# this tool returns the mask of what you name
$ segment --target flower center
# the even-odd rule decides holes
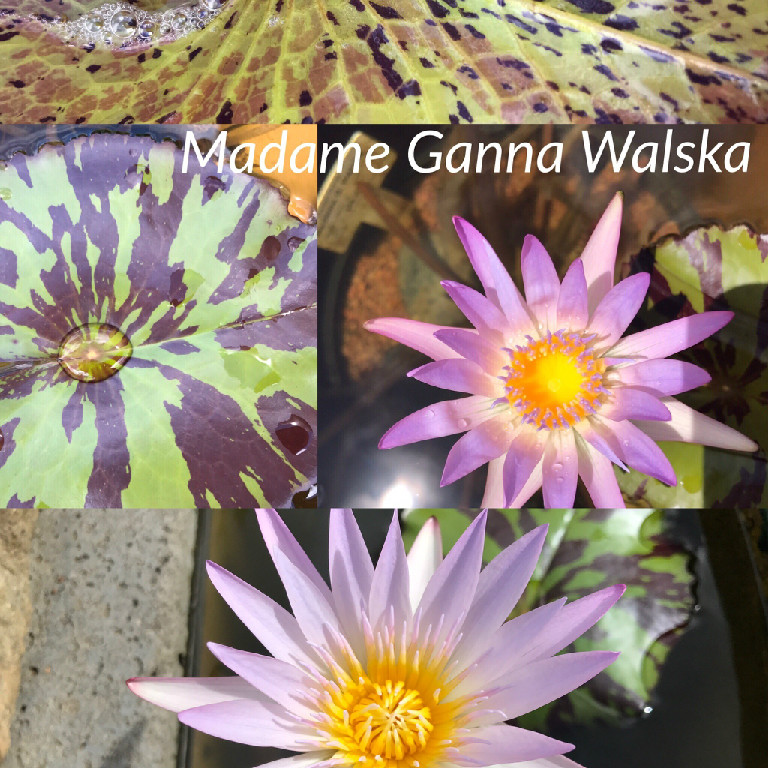
[[[527,336],[528,344],[508,350],[511,362],[503,369],[508,401],[521,413],[523,421],[540,429],[568,428],[596,410],[603,402],[608,393],[602,384],[606,364],[592,351],[591,344],[594,337],[573,332],[559,331],[537,340]]]
[[[439,691],[432,694],[434,707],[426,706],[423,693],[400,681],[375,682],[361,675],[356,683],[350,678],[330,686],[326,691],[324,723],[317,725],[325,733],[324,744],[337,750],[335,758],[357,768],[428,768],[451,741],[446,739],[450,726],[438,712]]]
[[[372,684],[349,711],[349,722],[354,738],[361,750],[374,757],[379,756],[387,759],[402,760],[407,755],[413,755],[424,748],[433,726],[430,720],[430,708],[424,706],[420,694],[416,691],[406,688],[402,682],[394,683],[388,679],[384,685]]]
[[[64,337],[59,348],[58,361],[63,370],[71,377],[77,380],[90,383],[106,380],[118,372],[132,356],[132,346],[130,340],[116,327],[106,324],[91,323],[75,328]]]

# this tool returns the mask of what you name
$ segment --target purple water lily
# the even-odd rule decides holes
[[[624,592],[623,585],[607,588],[566,605],[563,598],[506,621],[529,581],[546,536],[544,525],[516,540],[481,571],[486,515],[479,514],[443,561],[439,527],[433,519],[423,527],[406,558],[397,517],[393,520],[377,565],[373,565],[351,510],[330,511],[330,589],[274,510],[258,510],[262,534],[285,587],[294,615],[217,565],[208,563],[208,576],[229,605],[272,654],[272,658],[210,643],[211,652],[236,675],[222,678],[135,679],[127,682],[132,691],[157,705],[178,713],[181,722],[214,736],[251,745],[283,748],[299,754],[270,763],[271,768],[331,768],[445,768],[515,764],[519,768],[579,768],[563,755],[572,745],[504,723],[572,691],[607,667],[618,654],[602,651],[557,654],[598,620]]]
[[[626,470],[628,466],[672,486],[678,482],[672,465],[654,440],[682,441],[740,451],[755,451],[758,446],[749,438],[677,401],[674,396],[710,382],[709,373],[693,364],[666,358],[699,342],[721,329],[733,318],[730,311],[706,311],[621,338],[645,299],[650,277],[647,273],[634,274],[614,285],[614,271],[622,212],[622,198],[617,194],[605,211],[580,257],[572,261],[561,283],[551,259],[538,239],[527,235],[521,252],[525,300],[486,239],[469,223],[456,216],[453,223],[486,294],[447,280],[441,284],[475,329],[450,328],[399,318],[381,318],[366,323],[366,329],[390,337],[434,359],[407,375],[440,388],[471,394],[465,398],[437,402],[400,420],[381,439],[379,448],[391,448],[427,439],[465,432],[448,454],[441,482],[445,486],[487,463],[489,468],[483,506],[519,508],[541,487],[546,507],[572,508],[580,476],[596,508],[624,507],[612,463]]]

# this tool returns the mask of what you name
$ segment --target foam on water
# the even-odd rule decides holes
[[[168,42],[205,27],[223,8],[228,0],[187,0],[183,2],[166,2],[160,10],[146,10],[124,2],[105,2],[73,18],[63,15],[47,20],[53,33],[70,44],[86,48],[105,47],[120,49],[152,44],[161,41]]]

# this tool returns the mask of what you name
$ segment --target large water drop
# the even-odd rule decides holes
[[[125,365],[132,355],[132,346],[130,340],[117,328],[108,324],[92,323],[77,327],[69,332],[62,341],[59,349],[58,362],[67,375],[76,380],[88,383],[104,381],[114,375]]]

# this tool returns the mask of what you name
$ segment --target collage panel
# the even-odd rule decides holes
[[[312,502],[316,480],[316,182],[311,162],[316,144],[316,126],[240,126],[229,131],[203,126],[17,126],[0,129],[0,498],[8,507],[162,507],[303,506]]]
[[[87,768],[150,765],[160,768],[251,768],[277,761],[276,765],[461,765],[482,755],[526,768],[574,767],[757,768],[762,765],[768,678],[762,659],[768,638],[766,512],[670,510],[405,510],[398,515],[386,510],[201,511],[157,510],[16,510],[0,517],[0,585],[13,599],[1,605],[0,759],[4,768],[44,768],[52,763]]]
[[[299,122],[356,123],[591,123],[764,122],[768,117],[768,7],[763,0],[538,0],[326,0],[86,0],[4,0],[0,8],[0,121],[7,123],[194,123]]]
[[[768,723],[768,277],[768,3],[763,0],[0,0],[0,768],[766,768]]]
[[[553,507],[741,508],[766,505],[766,338],[768,210],[762,190],[768,163],[768,133],[763,126],[368,126],[353,131],[342,126],[321,126],[319,252],[320,300],[320,485],[323,504],[363,507]]]

